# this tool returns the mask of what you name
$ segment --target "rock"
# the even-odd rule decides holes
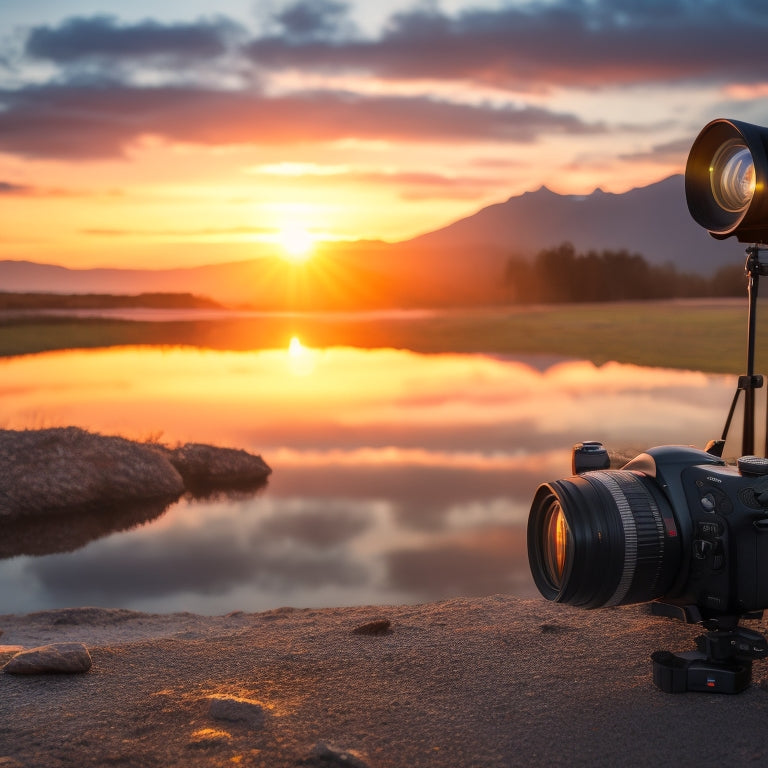
[[[0,430],[0,517],[16,518],[23,515],[44,514],[65,510],[97,508],[115,503],[164,498],[178,498],[184,491],[184,482],[164,451],[156,446],[133,442],[123,438],[94,434],[76,427],[36,430]]]
[[[223,490],[252,491],[265,484],[271,469],[260,457],[242,450],[192,443],[173,449],[157,444],[135,442],[120,437],[95,434],[76,427],[35,430],[0,430],[0,520],[14,522],[20,519],[54,517],[64,512],[102,512],[108,508],[111,517],[125,508],[130,520],[137,502],[143,505],[153,502],[160,505],[150,513],[155,516],[164,510],[163,503],[175,501],[185,490],[202,492]],[[11,556],[17,552],[5,552],[3,556]]]
[[[366,635],[380,635],[389,634],[391,631],[391,622],[387,619],[381,619],[362,624],[351,631],[355,634]]]
[[[91,668],[92,662],[90,655],[84,644],[80,643],[56,643],[23,651],[15,655],[3,668],[4,673],[17,675],[32,674],[63,673],[85,673]]]
[[[300,762],[301,765],[312,766],[316,768],[332,768],[336,766],[344,766],[347,768],[368,768],[368,765],[357,752],[349,750],[345,750],[320,740],[313,748],[308,756]]]
[[[244,722],[253,727],[262,727],[265,720],[265,711],[263,705],[258,701],[234,696],[220,695],[210,696],[209,715],[214,719],[232,722]]]
[[[251,488],[264,484],[271,471],[270,467],[258,456],[239,449],[224,448],[195,443],[188,443],[176,449],[167,449],[170,461],[183,478],[188,489]]]
[[[203,728],[197,730],[191,734],[190,738],[189,745],[193,747],[215,747],[229,742],[232,737],[230,733],[224,730],[209,728]]]

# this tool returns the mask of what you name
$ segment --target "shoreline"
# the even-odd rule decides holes
[[[587,611],[550,603],[499,596],[416,605],[313,609],[282,608],[258,614],[236,612],[214,618],[189,614],[146,614],[116,609],[83,608],[0,616],[1,644],[34,645],[56,642],[84,642],[94,659],[88,674],[16,676],[0,675],[0,766],[247,766],[352,765],[372,767],[420,766],[645,765],[663,761],[675,764],[764,763],[768,756],[768,661],[756,661],[750,689],[735,696],[695,693],[665,694],[653,686],[649,656],[654,650],[690,650],[701,628],[651,616],[647,605]],[[376,621],[378,631],[354,632]],[[14,654],[0,651],[0,664]]]

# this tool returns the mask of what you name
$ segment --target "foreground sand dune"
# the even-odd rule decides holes
[[[89,673],[77,675],[0,676],[0,766],[334,766],[524,766],[765,765],[768,755],[768,661],[756,662],[751,688],[739,695],[666,694],[653,687],[649,657],[654,650],[690,650],[700,629],[649,615],[646,605],[586,612],[549,603],[497,596],[414,606],[292,610],[208,618],[189,614],[151,615],[118,610],[71,609],[20,616],[0,616],[1,643],[29,647],[56,642],[85,642],[94,662]],[[0,665],[14,653],[0,652]]]

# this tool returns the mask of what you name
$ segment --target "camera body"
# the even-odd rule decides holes
[[[736,467],[720,463],[709,463],[709,456],[693,449],[668,447],[648,451],[657,482],[663,483],[679,528],[682,543],[680,577],[666,598],[696,605],[704,616],[721,614],[738,615],[768,608],[768,461],[758,457],[742,457]],[[639,456],[629,466],[646,465],[647,459]]]
[[[583,442],[574,447],[574,476],[540,486],[533,501],[528,528],[528,550],[532,574],[539,589],[548,599],[589,608],[662,599],[669,604],[696,606],[703,619],[746,614],[768,608],[768,460],[757,457],[743,457],[734,467],[716,456],[690,447],[666,446],[649,449],[618,470],[586,469],[576,452],[583,453]],[[594,442],[589,443],[591,453],[597,453]]]

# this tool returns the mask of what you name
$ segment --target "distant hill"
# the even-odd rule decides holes
[[[679,271],[710,275],[733,260],[744,261],[744,246],[735,240],[717,241],[693,221],[686,204],[683,175],[676,175],[656,183],[620,194],[606,193],[599,189],[586,196],[560,195],[544,187],[487,207],[468,217],[408,241],[412,245],[421,247],[472,248],[475,252],[505,247],[524,256],[530,256],[545,248],[571,241],[578,251],[625,250],[642,255],[650,264],[674,264]]]
[[[142,293],[137,295],[84,293],[68,294],[47,292],[43,293],[25,293],[19,292],[9,293],[0,291],[0,310],[20,310],[29,311],[43,309],[60,309],[69,310],[117,308],[190,309],[222,309],[221,305],[213,300],[184,293]]]
[[[651,264],[674,264],[680,272],[712,275],[718,268],[743,262],[744,246],[734,241],[715,241],[693,221],[686,207],[682,176],[677,176],[618,195],[597,190],[587,196],[559,195],[544,187],[483,209],[445,227],[399,243],[365,242],[320,245],[315,257],[300,268],[273,256],[246,261],[167,270],[107,269],[72,270],[61,266],[9,260],[0,261],[0,291],[74,293],[189,293],[233,305],[246,305],[269,310],[354,309],[400,306],[448,306],[497,303],[505,300],[504,271],[509,256],[533,257],[542,250],[570,241],[578,251],[624,250],[641,255]]]

